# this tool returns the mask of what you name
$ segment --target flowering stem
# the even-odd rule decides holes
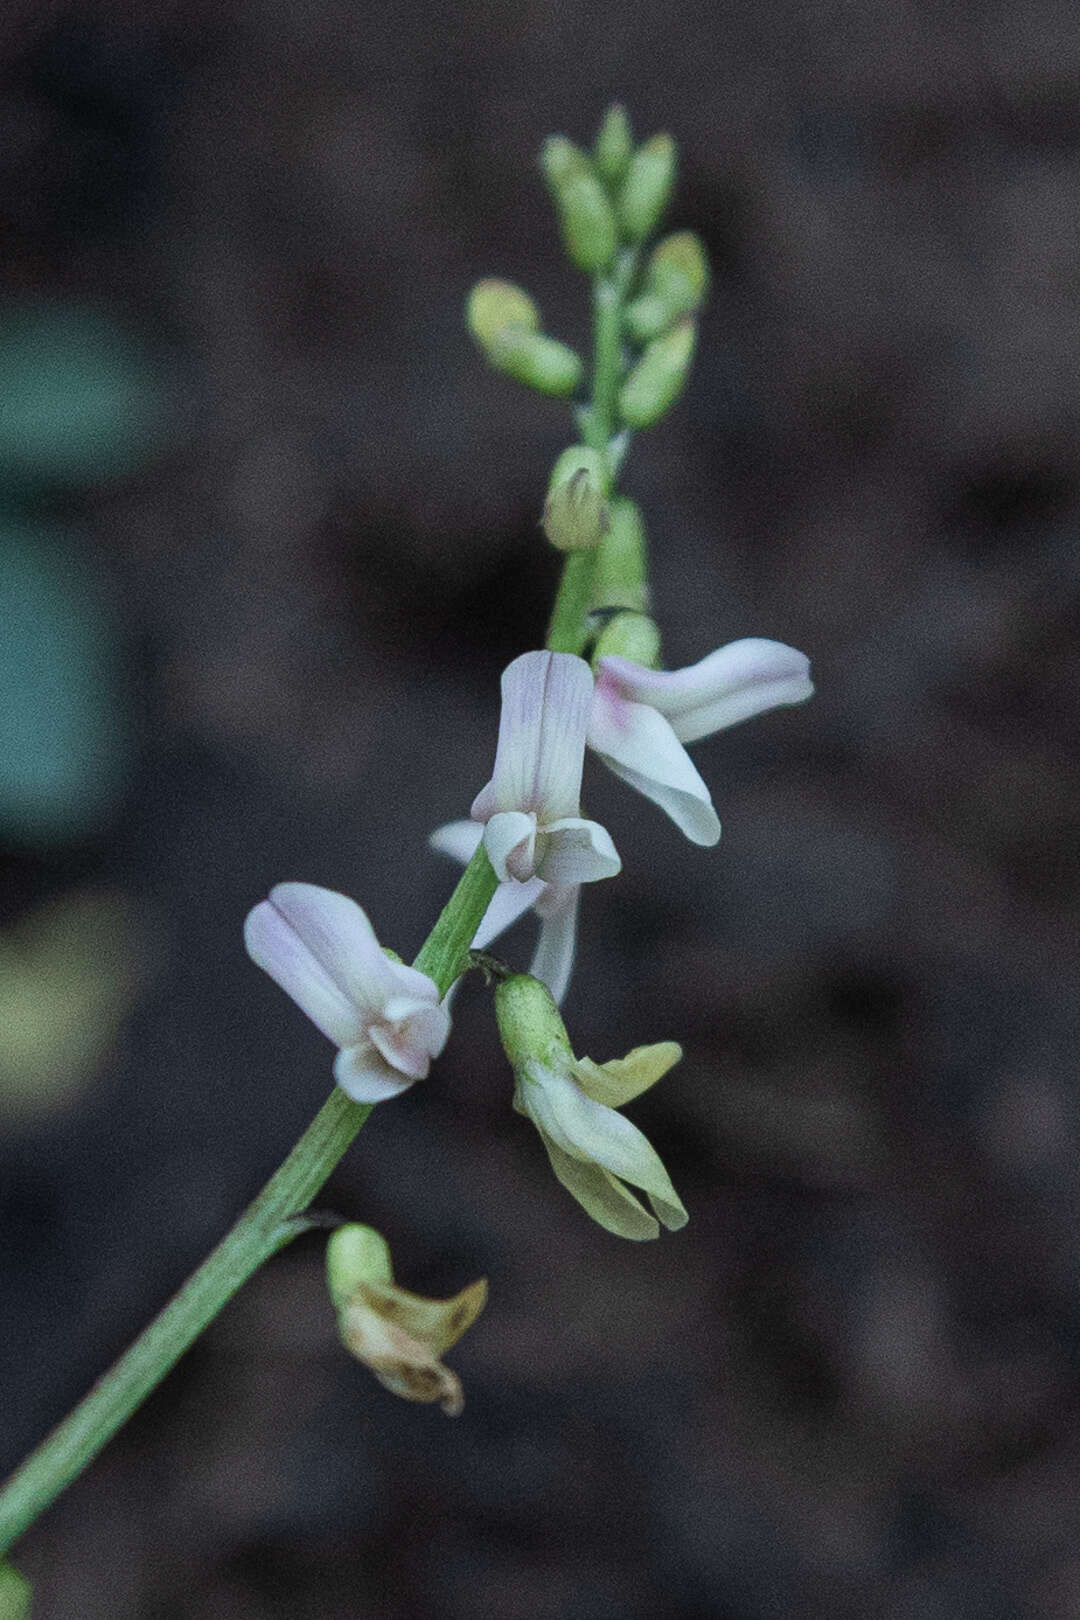
[[[610,494],[614,491],[616,469],[610,449],[617,425],[616,410],[618,391],[623,373],[622,331],[625,305],[637,264],[637,251],[627,247],[618,253],[612,272],[596,277],[593,290],[593,395],[591,403],[581,411],[579,420],[584,444],[608,457]],[[567,554],[545,644],[549,650],[582,655],[589,639],[587,616],[591,603],[596,551],[586,550]]]
[[[79,1474],[126,1421],[240,1287],[267,1260],[309,1227],[324,1224],[321,1217],[308,1218],[303,1211],[323,1186],[371,1112],[371,1105],[354,1103],[336,1088],[273,1176],[206,1260],[83,1400],[31,1454],[0,1491],[0,1558]],[[468,948],[498,884],[482,845],[473,857],[414,963],[432,977],[443,995],[468,962]]]

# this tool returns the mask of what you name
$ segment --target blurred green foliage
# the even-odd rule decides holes
[[[8,1562],[0,1562],[0,1620],[28,1620],[31,1612],[31,1589],[25,1579]]]
[[[119,704],[113,614],[98,577],[74,536],[55,529],[0,519],[0,834],[35,846],[78,839],[96,831],[114,808],[123,786],[128,752],[125,726]]]
[[[26,305],[0,312],[0,484],[81,486],[128,473],[142,462],[155,437],[158,414],[157,396],[144,352],[127,328],[107,315],[75,305],[57,302]]]
[[[66,1106],[105,1066],[121,1024],[137,992],[143,955],[130,904],[115,894],[83,892],[55,900],[0,936],[0,1122],[5,1128],[33,1122]]]

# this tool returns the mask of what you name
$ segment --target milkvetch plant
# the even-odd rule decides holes
[[[543,649],[523,649],[504,671],[491,777],[476,793],[469,815],[438,828],[431,846],[465,864],[458,883],[410,966],[393,953],[356,900],[309,882],[282,881],[252,907],[244,929],[248,953],[335,1045],[334,1090],[278,1171],[174,1299],[0,1491],[0,1557],[109,1439],[246,1279],[300,1232],[329,1223],[309,1210],[313,1199],[376,1105],[429,1078],[450,1034],[449,996],[462,974],[477,964],[494,984],[495,1015],[510,1067],[506,1101],[535,1126],[556,1177],[589,1217],[615,1235],[636,1241],[679,1229],[689,1218],[664,1164],[624,1109],[679,1061],[681,1048],[669,1039],[598,1064],[576,1054],[557,1007],[571,981],[579,909],[596,882],[618,878],[622,862],[606,829],[582,812],[582,782],[587,750],[664,811],[695,845],[716,845],[721,825],[708,788],[685,746],[769,709],[803,701],[812,693],[806,656],[778,642],[750,637],[719,648],[686,669],[664,670],[651,601],[645,520],[617,485],[634,435],[662,420],[686,387],[710,275],[704,247],[691,231],[671,233],[649,249],[674,186],[678,153],[665,133],[636,146],[623,109],[608,111],[590,153],[560,135],[545,142],[541,162],[567,255],[592,281],[593,346],[590,362],[544,327],[538,306],[526,290],[492,276],[477,283],[466,300],[466,328],[493,369],[541,394],[571,402],[571,444],[557,457],[542,505],[541,527],[564,561]],[[476,1282],[449,1301],[426,1301],[394,1283],[386,1241],[371,1228],[331,1219],[327,1279],[342,1341],[389,1388],[409,1399],[439,1401],[449,1414],[462,1410],[461,1382],[440,1360],[484,1307],[486,1283]],[[485,949],[530,909],[540,924],[528,975],[488,956]],[[20,1578],[0,1561],[8,1591],[22,1594]]]

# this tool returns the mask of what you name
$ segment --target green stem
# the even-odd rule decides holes
[[[546,640],[546,647],[552,651],[581,655],[588,641],[589,631],[586,617],[591,604],[593,578],[595,567],[595,549],[567,553],[565,560]]]
[[[637,264],[637,251],[626,247],[618,253],[610,273],[597,276],[593,290],[593,395],[590,405],[581,411],[579,420],[584,444],[606,456],[609,470],[609,494],[613,493],[617,471],[610,448],[617,427],[617,397],[623,373],[622,333],[624,309]],[[549,650],[582,655],[591,636],[586,618],[592,602],[595,550],[567,554],[545,643]]]
[[[622,335],[625,305],[637,266],[637,251],[631,248],[623,248],[617,256],[610,274],[597,276],[593,291],[594,334],[593,399],[583,421],[584,441],[591,447],[606,454],[617,427],[617,398],[624,371]]]
[[[310,1225],[302,1213],[323,1186],[371,1112],[371,1105],[354,1103],[336,1088],[274,1175],[212,1253],[89,1393],[15,1472],[0,1493],[0,1558],[101,1450],[241,1286],[266,1261]],[[443,995],[467,963],[469,946],[498,884],[482,846],[473,857],[414,963],[432,977]]]

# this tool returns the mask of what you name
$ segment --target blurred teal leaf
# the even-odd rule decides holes
[[[0,1620],[29,1620],[31,1609],[31,1589],[25,1579],[7,1561],[0,1561]]]
[[[0,834],[37,845],[82,838],[98,829],[114,808],[124,781],[127,747],[117,701],[113,620],[104,590],[88,560],[72,538],[59,531],[6,524],[0,518]]]
[[[138,988],[144,955],[130,904],[115,894],[85,892],[66,896],[41,908],[15,928],[0,933],[0,1120],[6,1128],[51,1114],[72,1102],[105,1066]]]
[[[127,473],[144,458],[154,435],[157,413],[157,395],[146,356],[127,328],[103,313],[59,302],[18,306],[0,311],[0,481],[85,485]]]

